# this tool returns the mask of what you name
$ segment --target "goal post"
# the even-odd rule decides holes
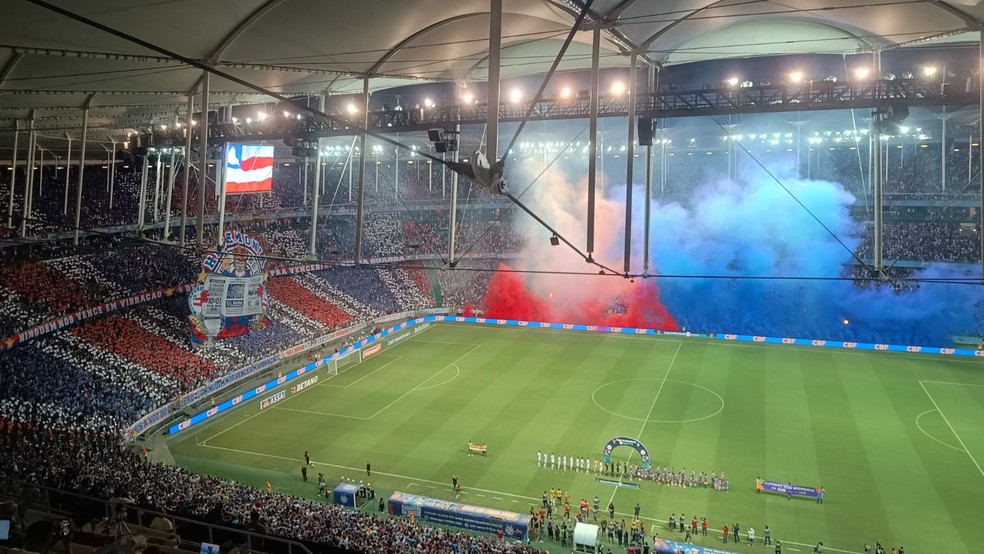
[[[361,362],[361,349],[352,351],[346,353],[330,360],[325,365],[325,373],[330,376],[335,376],[352,366]]]

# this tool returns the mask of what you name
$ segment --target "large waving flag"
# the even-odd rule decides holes
[[[272,181],[274,157],[274,148],[271,144],[267,146],[255,145],[229,145],[226,155],[226,194],[261,192],[268,192],[272,190]]]

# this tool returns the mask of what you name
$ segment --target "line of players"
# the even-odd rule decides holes
[[[606,475],[630,479],[654,481],[664,484],[690,488],[710,488],[721,491],[729,491],[729,484],[723,473],[719,476],[714,471],[709,474],[691,469],[688,479],[686,467],[678,472],[667,467],[645,468],[635,464],[623,463],[618,460],[612,463],[607,463],[596,458],[568,456],[557,456],[552,453],[547,455],[537,450],[537,467]]]

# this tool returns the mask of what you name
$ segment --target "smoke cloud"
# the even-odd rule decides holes
[[[856,199],[838,183],[801,179],[790,163],[770,165],[769,169],[830,231],[826,230],[765,172],[757,167],[745,170],[737,183],[721,178],[699,186],[685,199],[669,203],[650,202],[650,279],[627,279],[588,275],[497,273],[483,302],[487,317],[710,332],[938,346],[950,345],[954,334],[980,335],[983,294],[980,286],[926,283],[900,293],[888,284],[860,286],[852,280],[820,280],[850,275],[846,268],[865,228],[851,219],[849,209]],[[580,248],[585,245],[586,179],[573,181],[558,170],[548,170],[523,198],[523,202]],[[515,265],[516,270],[584,273],[597,270],[566,247],[549,245],[549,232],[521,212],[514,219],[527,243]],[[608,186],[600,179],[596,216],[595,258],[614,269],[622,271],[625,185]],[[643,272],[644,190],[639,185],[633,189],[632,272]],[[916,275],[926,278],[948,279],[978,275],[978,270],[935,264]],[[516,168],[515,183],[528,184],[541,169],[529,162]]]

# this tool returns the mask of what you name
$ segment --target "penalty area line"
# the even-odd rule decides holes
[[[918,382],[951,431],[958,442],[978,470],[983,477],[984,475],[984,470],[969,450],[964,442],[957,433],[952,425],[922,381]]]
[[[478,349],[482,345],[477,345],[470,350],[442,368],[417,385],[413,388],[401,395],[379,410],[367,418],[370,420],[383,412],[410,394],[418,390],[426,383],[441,373],[446,369],[456,364],[464,358]]]

